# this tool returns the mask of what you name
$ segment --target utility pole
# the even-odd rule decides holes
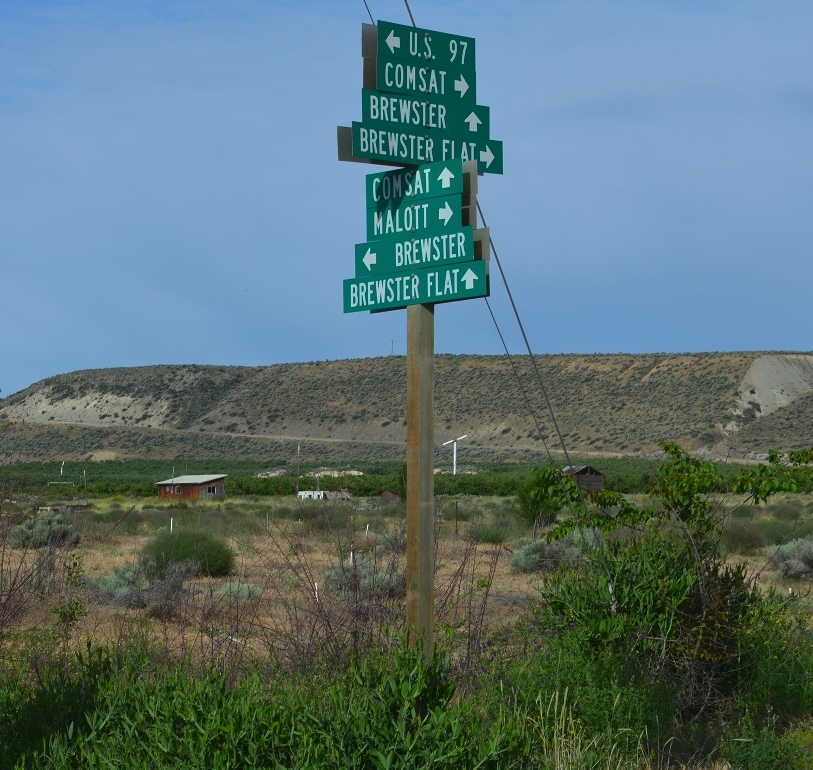
[[[299,492],[300,472],[300,443],[297,446],[297,472],[296,487],[296,491],[297,497]]]
[[[407,435],[406,444],[407,478],[406,512],[407,524],[407,626],[409,643],[414,647],[420,639],[424,656],[431,657],[433,645],[434,595],[434,454],[433,375],[434,339],[434,304],[410,305],[407,309]]]

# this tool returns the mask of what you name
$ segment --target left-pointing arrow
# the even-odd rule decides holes
[[[463,281],[465,285],[467,290],[472,290],[474,283],[479,277],[469,268],[463,276],[461,280]]]
[[[463,75],[461,74],[458,80],[454,81],[454,89],[460,92],[460,96],[463,97],[467,91],[469,87]]]
[[[392,54],[396,48],[400,48],[400,38],[394,35],[394,31],[391,30],[385,41],[390,49]]]
[[[443,220],[444,226],[448,224],[449,221],[453,215],[453,211],[450,206],[448,201],[446,201],[443,208],[439,208],[439,218]]]
[[[372,265],[376,264],[376,254],[372,252],[370,248],[368,248],[362,260],[368,271],[371,270]]]

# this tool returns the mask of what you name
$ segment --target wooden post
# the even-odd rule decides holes
[[[414,647],[421,638],[424,657],[431,657],[433,645],[434,599],[434,438],[433,405],[434,309],[434,305],[414,305],[407,308],[407,439],[406,443],[407,477],[406,507],[407,511],[407,565],[406,570],[407,592],[407,627],[409,643]]]

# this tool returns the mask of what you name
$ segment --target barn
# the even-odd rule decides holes
[[[180,499],[184,500],[195,499],[223,499],[225,495],[224,481],[227,474],[218,474],[214,475],[185,475],[157,482],[158,498]]]
[[[563,475],[571,475],[575,477],[579,485],[591,491],[602,491],[604,482],[604,475],[600,471],[593,467],[588,465],[583,465],[579,466],[565,466],[562,470]]]

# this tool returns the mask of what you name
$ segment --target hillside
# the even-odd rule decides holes
[[[287,457],[305,440],[311,458],[400,459],[405,437],[405,358],[382,358],[251,367],[172,365],[79,371],[48,378],[0,401],[0,452],[12,460],[89,457]],[[580,455],[625,454],[644,455],[656,452],[660,439],[676,439],[691,450],[724,456],[750,456],[772,448],[785,449],[813,445],[813,355],[793,353],[700,353],[675,355],[554,355],[537,357],[538,367],[569,449]],[[517,377],[503,356],[437,356],[436,361],[436,443],[467,432],[469,437],[461,449],[471,461],[534,460],[544,452],[522,393],[527,393],[549,446],[559,449],[528,357],[516,357]]]

